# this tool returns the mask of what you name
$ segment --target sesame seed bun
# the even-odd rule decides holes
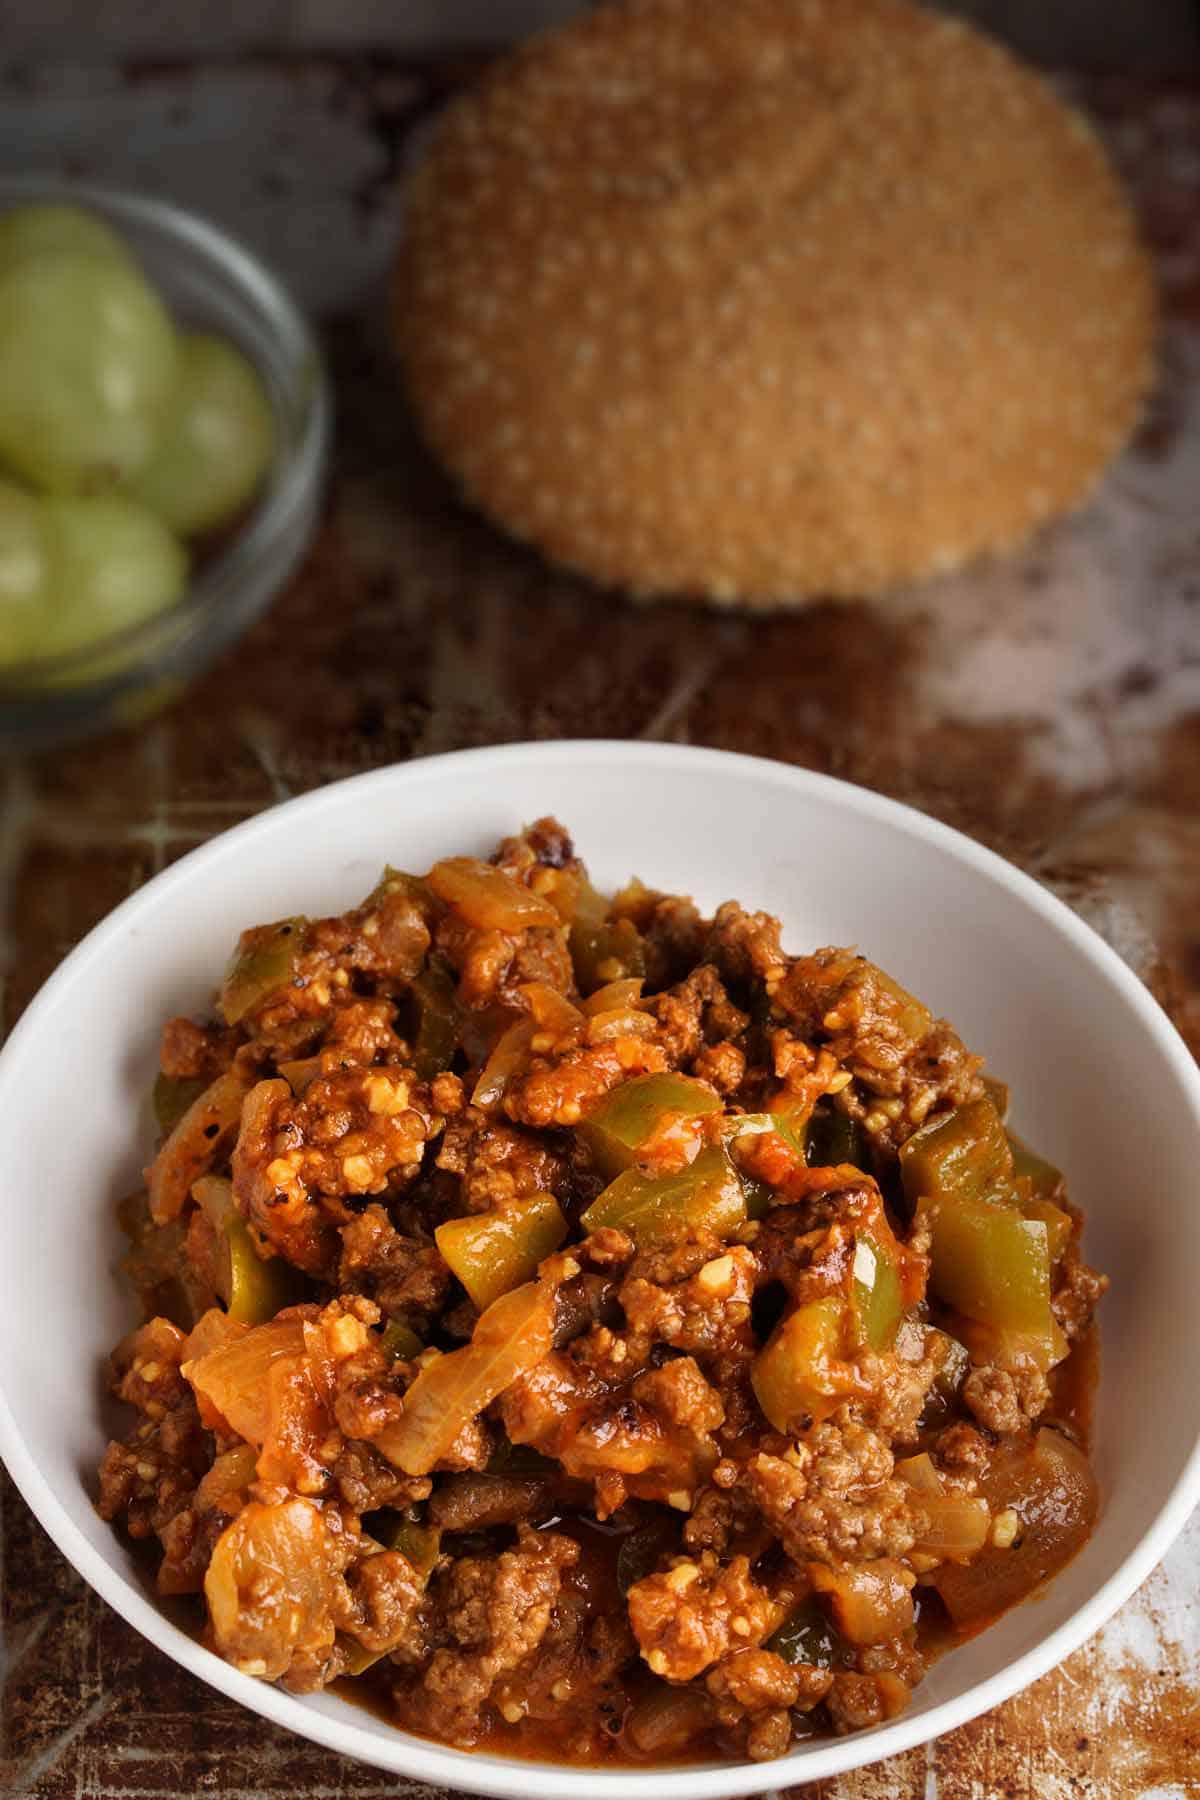
[[[1040,78],[975,30],[894,0],[619,0],[528,43],[446,113],[412,185],[396,293],[397,336],[415,411],[429,443],[483,511],[554,560],[640,594],[680,593],[765,607],[812,594],[873,594],[1009,544],[1082,499],[1132,429],[1150,372],[1153,289],[1130,210],[1091,130]]]

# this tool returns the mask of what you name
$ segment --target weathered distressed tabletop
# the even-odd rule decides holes
[[[0,84],[7,165],[55,166],[173,194],[216,215],[266,252],[323,318],[338,389],[338,450],[327,520],[302,575],[261,625],[170,715],[142,731],[0,770],[0,951],[6,1028],[65,951],[132,888],[207,836],[288,795],[366,767],[468,744],[578,734],[685,740],[767,754],[848,777],[918,805],[999,848],[1063,893],[1143,976],[1200,1050],[1200,87],[1099,80],[1067,84],[1091,108],[1136,189],[1161,268],[1165,307],[1161,383],[1140,438],[1083,516],[1047,534],[1017,561],[974,572],[888,606],[817,606],[771,623],[665,608],[642,612],[552,574],[464,513],[412,443],[387,346],[381,282],[399,223],[394,178],[431,107],[461,71],[347,59],[24,75]],[[307,1800],[426,1793],[318,1750],[223,1701],[142,1642],[65,1566],[6,1482],[1,1493],[4,1639],[0,1795],[110,1800],[213,1793],[250,1800]],[[1200,1517],[1163,1565],[1105,1632],[1024,1695],[937,1744],[821,1787],[822,1800],[1159,1799],[1200,1795]]]

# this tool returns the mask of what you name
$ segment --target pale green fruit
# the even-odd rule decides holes
[[[47,252],[68,251],[115,261],[127,267],[132,266],[132,259],[120,237],[94,213],[68,204],[35,204],[16,208],[0,216],[0,274],[32,256]]]
[[[30,256],[0,275],[0,456],[32,483],[60,493],[91,493],[127,480],[147,462],[172,394],[178,361],[176,336],[168,314],[155,293],[131,266],[78,251],[60,250]]]
[[[133,483],[133,490],[179,534],[190,535],[216,527],[237,514],[255,494],[271,461],[274,447],[273,419],[268,398],[252,365],[238,350],[220,338],[197,334],[182,337],[175,395],[152,458]]]
[[[52,548],[43,501],[9,483],[0,481],[0,666],[7,666],[39,655],[51,595],[52,577]]]
[[[140,623],[171,606],[185,592],[188,569],[187,554],[161,521],[136,501],[116,494],[81,498],[51,498],[44,501],[52,559],[51,599],[46,615],[42,654],[58,655],[81,650],[117,631]]]

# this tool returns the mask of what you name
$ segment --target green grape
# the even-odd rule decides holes
[[[43,501],[6,482],[0,482],[0,665],[9,665],[37,655],[50,599],[52,575],[52,549]]]
[[[159,519],[136,502],[123,496],[107,495],[82,498],[50,498],[44,502],[52,551],[52,591],[43,631],[41,654],[58,655],[80,650],[118,630],[135,625],[166,609],[184,593],[187,576],[187,554]]]
[[[96,215],[75,206],[63,204],[38,204],[13,209],[0,217],[0,274],[29,257],[51,251],[67,251],[83,253],[131,266],[130,255],[119,236]]]
[[[128,478],[148,460],[160,420],[170,402],[177,366],[177,343],[171,321],[162,303],[134,269],[83,252],[62,250],[30,256],[0,275],[0,455],[20,474],[36,484],[61,493],[93,492]]]
[[[154,455],[133,484],[136,493],[179,533],[189,535],[215,527],[236,514],[254,494],[272,458],[273,424],[269,402],[255,369],[237,349],[219,338],[198,334],[181,337],[179,373],[175,396]]]

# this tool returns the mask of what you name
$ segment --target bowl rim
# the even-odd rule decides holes
[[[78,679],[82,691],[121,687],[203,629],[212,611],[226,603],[251,570],[272,558],[311,503],[321,484],[332,438],[333,392],[316,332],[282,278],[232,233],[202,215],[162,197],[46,171],[28,170],[0,176],[0,211],[22,203],[93,206],[109,221],[127,220],[154,231],[164,243],[182,243],[264,316],[270,315],[302,374],[295,385],[304,418],[284,467],[283,478],[269,484],[231,537],[198,569],[190,572],[184,592],[169,606],[143,620],[116,629],[78,649],[47,656],[28,657],[0,668],[0,702],[61,697],[56,684]],[[92,673],[116,656],[120,666],[110,675]]]
[[[109,1566],[65,1510],[21,1440],[0,1373],[0,1454],[25,1501],[60,1551],[96,1592],[158,1649],[222,1694],[300,1736],[363,1763],[420,1781],[513,1800],[561,1796],[568,1784],[573,1800],[624,1800],[653,1786],[656,1800],[716,1800],[826,1779],[925,1743],[993,1708],[1050,1670],[1098,1630],[1144,1581],[1164,1555],[1200,1499],[1200,1438],[1193,1444],[1173,1489],[1128,1556],[1066,1621],[996,1673],[929,1709],[844,1738],[812,1741],[800,1754],[765,1763],[734,1762],[718,1767],[625,1765],[609,1770],[538,1761],[503,1761],[405,1734],[397,1727],[393,1738],[329,1715],[280,1689],[240,1673],[186,1634],[124,1575]],[[940,850],[1000,886],[1055,927],[1138,1016],[1191,1097],[1194,1122],[1200,1136],[1200,1069],[1173,1024],[1136,975],[1093,929],[1041,884],[996,853],[940,821],[867,788],[767,758],[694,746],[605,739],[557,739],[469,749],[394,764],[329,783],[256,814],[181,857],[116,907],[67,956],[31,1001],[0,1052],[0,1110],[40,1016],[142,914],[187,885],[195,869],[240,854],[256,834],[275,827],[279,814],[310,825],[354,795],[455,769],[504,771],[525,764],[611,764],[704,774],[710,768],[831,801],[869,825],[886,825]]]

